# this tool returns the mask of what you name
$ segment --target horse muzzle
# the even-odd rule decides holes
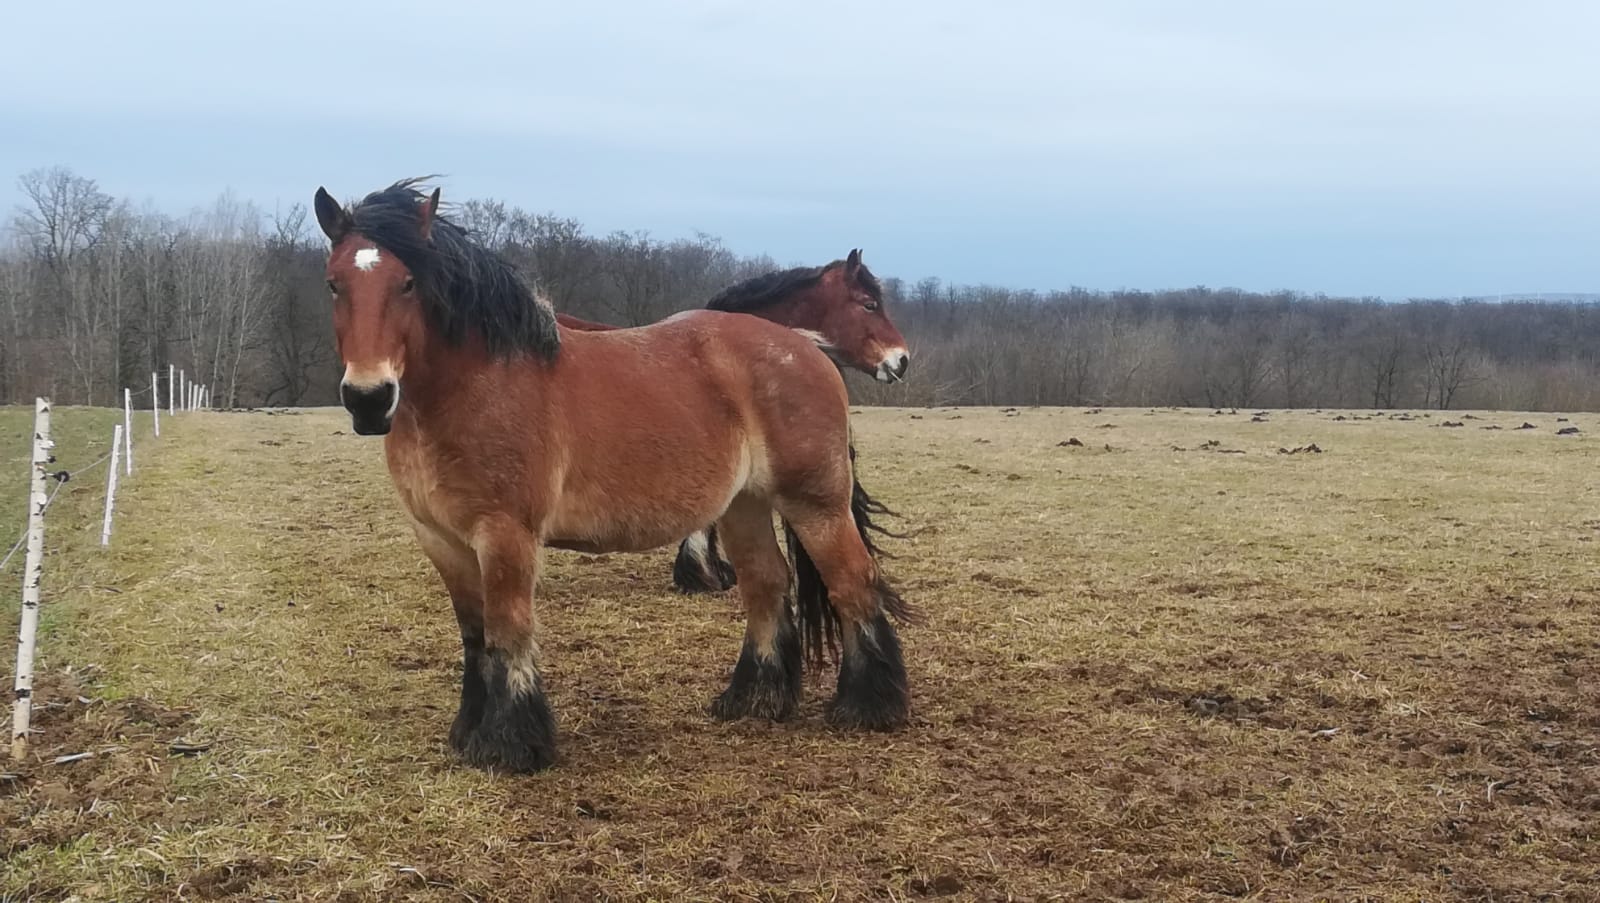
[[[395,380],[384,380],[374,385],[357,385],[347,382],[340,384],[340,401],[351,416],[353,431],[359,435],[385,435],[389,432],[394,413],[398,405],[400,388]]]
[[[884,383],[893,383],[902,380],[909,368],[910,358],[909,353],[902,349],[896,349],[889,354],[880,362],[874,375],[877,380]]]

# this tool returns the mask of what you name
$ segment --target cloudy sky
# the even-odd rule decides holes
[[[1028,287],[1161,288],[1196,284],[1391,296],[1600,290],[1600,5],[1587,0],[1315,2],[1104,0],[1100,2],[724,2],[305,2],[93,2],[13,4],[0,82],[0,207],[17,204],[16,174],[63,163],[112,193],[180,213],[228,189],[271,210],[309,201],[318,184],[349,198],[406,175],[441,172],[446,200],[485,197],[580,218],[594,232],[645,228],[660,238],[709,231],[740,252],[767,252],[782,263],[821,263],[859,245],[879,273]]]

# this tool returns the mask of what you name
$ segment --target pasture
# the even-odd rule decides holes
[[[685,598],[669,591],[672,551],[593,557],[550,551],[536,600],[545,675],[563,739],[559,766],[535,777],[497,777],[452,762],[445,737],[457,700],[461,646],[447,596],[409,532],[382,463],[382,441],[352,436],[341,410],[193,414],[165,423],[121,495],[114,548],[97,548],[102,483],[75,480],[51,512],[34,757],[0,765],[0,895],[8,899],[761,900],[894,899],[1594,899],[1600,884],[1600,495],[1595,492],[1600,416],[1315,411],[862,408],[854,417],[863,485],[901,513],[886,567],[925,621],[902,632],[913,697],[912,726],[893,735],[838,733],[820,720],[833,676],[809,675],[803,712],[789,723],[714,723],[702,711],[734,667],[744,626],[734,594]],[[4,412],[5,530],[20,526],[29,411]],[[100,455],[92,440],[114,414],[57,408],[58,454],[68,466]],[[5,589],[7,647],[18,601]]]

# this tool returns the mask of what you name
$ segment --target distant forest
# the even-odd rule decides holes
[[[880,271],[890,314],[908,338],[914,357],[908,381],[890,388],[850,378],[858,402],[906,405],[1053,405],[1600,410],[1600,307],[1575,301],[1502,302],[1424,299],[1401,302],[1203,288],[1102,292],[1075,288],[1049,293],[898,278]],[[134,207],[67,168],[30,171],[19,180],[25,198],[0,228],[0,402],[23,403],[43,394],[62,404],[117,404],[123,387],[141,388],[170,361],[211,387],[218,406],[335,404],[339,373],[322,273],[327,244],[302,206],[275,217],[228,194],[184,217]],[[640,233],[588,234],[576,220],[524,211],[494,200],[471,200],[449,212],[537,280],[558,311],[619,324],[644,324],[695,306],[734,281],[780,267],[769,257],[740,257],[711,236],[662,240]],[[841,231],[839,257],[859,239]]]

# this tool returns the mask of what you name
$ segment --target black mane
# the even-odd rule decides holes
[[[502,357],[531,353],[550,359],[559,352],[560,339],[553,311],[541,300],[510,262],[477,243],[467,230],[436,212],[427,241],[419,231],[418,206],[426,198],[416,187],[423,179],[406,179],[370,194],[349,210],[354,230],[399,259],[412,274],[426,315],[449,343],[460,344],[470,332],[481,336],[491,356]]]
[[[706,309],[730,312],[752,312],[783,301],[796,292],[815,286],[827,271],[844,265],[844,261],[837,260],[825,265],[816,267],[801,267],[771,272],[736,283],[720,291],[707,302]],[[881,285],[864,264],[858,268],[858,282],[877,300],[881,301]]]

